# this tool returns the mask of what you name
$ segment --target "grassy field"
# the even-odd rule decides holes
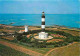
[[[29,47],[23,44],[16,43],[10,42],[6,40],[0,39],[2,41],[8,42],[9,43],[14,44],[18,46],[21,46],[27,49],[31,49],[30,50],[38,52],[44,54],[48,52],[48,51],[52,49],[53,48],[35,48]]]
[[[59,48],[51,52],[48,56],[80,56],[79,50],[80,46],[79,47],[80,43],[76,43],[67,47]]]
[[[68,47],[61,48],[57,50],[55,50],[48,55],[49,56],[79,56],[79,43],[78,43],[74,45],[72,45]],[[3,56],[30,56],[23,53],[10,48],[0,44],[0,55]],[[40,53],[45,54],[52,49],[54,48],[33,48],[29,47],[24,44],[20,45],[22,44],[17,43],[13,43],[8,41],[9,43],[16,44],[16,45],[24,47],[24,48],[32,50]],[[53,30],[58,31],[62,31],[72,34],[74,36],[79,36],[79,31],[67,29],[57,29],[51,28],[47,28],[47,30]],[[6,29],[0,29],[0,32],[4,31],[5,32],[13,32],[18,31],[23,29],[25,28],[16,28],[8,29],[10,28]],[[31,27],[28,29],[33,30],[37,29],[36,27]],[[38,30],[39,29],[41,28],[38,28]],[[6,41],[6,40],[5,39],[5,41]]]
[[[30,55],[17,51],[9,47],[5,46],[1,44],[0,45],[0,56],[30,56]]]
[[[48,52],[48,51],[52,49],[53,48],[38,48],[28,47],[28,46],[15,43],[9,42],[10,43],[15,44],[19,46],[21,46],[27,49],[31,49],[30,50],[38,52],[44,54]]]

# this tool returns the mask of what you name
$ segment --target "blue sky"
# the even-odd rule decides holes
[[[78,14],[79,12],[79,2],[80,0],[0,0],[0,14],[3,13],[3,14],[7,13],[14,14],[12,13],[17,14],[39,14],[43,11],[47,13],[45,14]]]

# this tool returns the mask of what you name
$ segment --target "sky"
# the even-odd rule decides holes
[[[0,14],[39,14],[43,11],[47,13],[45,14],[80,14],[79,9],[79,4],[80,0],[0,0]]]

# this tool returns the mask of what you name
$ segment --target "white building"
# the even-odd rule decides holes
[[[44,39],[48,37],[48,33],[42,32],[39,33],[39,38],[42,39]]]
[[[28,27],[29,26],[25,25],[25,32],[28,32]]]

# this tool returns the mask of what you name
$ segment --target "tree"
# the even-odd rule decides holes
[[[17,36],[16,39],[19,41],[23,39],[22,35],[21,34]]]

